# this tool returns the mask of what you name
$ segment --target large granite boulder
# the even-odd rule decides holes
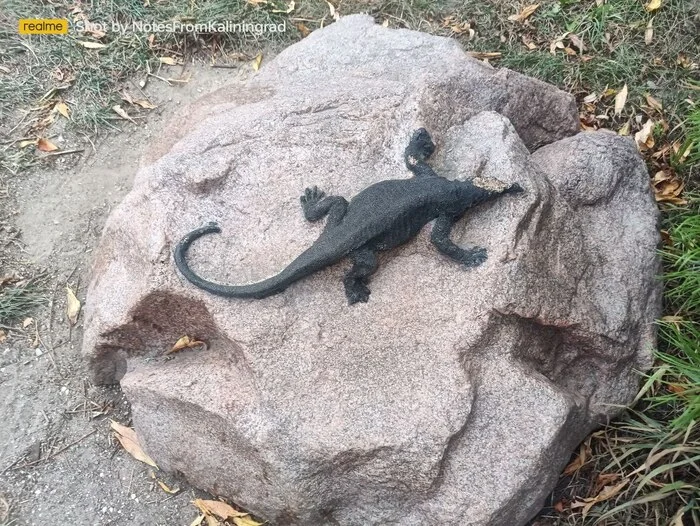
[[[227,497],[275,525],[522,525],[538,510],[576,444],[635,394],[639,371],[650,366],[659,301],[656,214],[645,167],[631,140],[606,132],[580,133],[573,98],[545,83],[469,59],[455,42],[411,31],[383,29],[366,16],[351,16],[312,34],[274,59],[248,84],[231,87],[227,104],[215,106],[202,101],[181,126],[186,135],[158,160],[140,170],[132,191],[107,221],[88,295],[84,351],[97,382],[120,383],[132,405],[134,425],[148,453],[166,470],[182,473],[195,485]],[[409,177],[401,156],[412,130],[426,126],[439,146],[431,164],[446,178],[488,177],[521,184],[527,192],[493,201],[469,212],[452,233],[455,243],[487,247],[489,259],[480,267],[468,270],[439,254],[429,242],[428,228],[409,244],[381,256],[369,303],[348,306],[341,282],[347,264],[334,265],[294,285],[281,294],[262,300],[222,299],[195,288],[176,272],[171,249],[184,234],[210,220],[219,221],[224,233],[203,238],[190,251],[191,265],[202,275],[230,285],[256,281],[276,273],[312,243],[324,226],[304,222],[298,196],[311,184],[347,198],[381,179]],[[184,334],[206,341],[209,346],[163,355]]]

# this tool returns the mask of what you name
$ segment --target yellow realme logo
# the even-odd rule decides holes
[[[68,19],[19,19],[18,29],[20,34],[68,34]]]

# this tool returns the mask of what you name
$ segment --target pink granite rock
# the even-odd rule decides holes
[[[454,41],[409,31],[384,29],[365,16],[350,16],[312,35],[278,55],[245,89],[244,96],[183,125],[188,133],[163,156],[139,172],[133,190],[109,218],[97,256],[87,301],[84,351],[97,382],[120,382],[132,406],[135,427],[149,454],[166,470],[183,473],[194,485],[225,496],[276,525],[522,525],[537,511],[578,441],[635,394],[639,371],[650,366],[659,301],[656,212],[644,165],[631,140],[603,132],[577,134],[577,111],[572,97],[544,83],[471,60]],[[333,194],[351,197],[378,180],[409,177],[401,156],[412,130],[426,126],[439,146],[431,165],[448,178],[490,177],[523,185],[526,194],[496,200],[471,211],[452,232],[455,243],[487,247],[489,258],[482,266],[469,270],[440,255],[429,242],[428,228],[409,244],[381,256],[368,304],[347,305],[341,281],[346,264],[332,266],[265,300],[216,298],[185,281],[174,268],[172,248],[185,233],[215,219],[224,232],[201,239],[190,250],[191,265],[203,276],[227,284],[249,283],[275,274],[314,241],[324,225],[305,223],[297,199],[306,186],[316,185]],[[185,333],[208,343],[208,348],[163,355]]]

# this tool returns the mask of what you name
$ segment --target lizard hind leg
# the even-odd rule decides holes
[[[326,228],[335,226],[340,223],[345,214],[348,206],[348,202],[345,198],[338,196],[326,196],[324,192],[314,186],[306,189],[304,194],[300,198],[302,208],[305,218],[311,222],[316,222],[328,215]]]
[[[367,302],[370,295],[370,290],[367,285],[368,278],[376,271],[378,264],[376,253],[372,250],[367,248],[360,248],[350,253],[349,256],[353,264],[351,268],[346,274],[343,281],[349,306],[359,302]]]
[[[477,247],[470,249],[464,249],[455,244],[449,237],[455,218],[444,215],[437,218],[431,232],[431,241],[438,249],[442,253],[469,268],[472,268],[481,265],[487,258],[487,252],[485,248]]]

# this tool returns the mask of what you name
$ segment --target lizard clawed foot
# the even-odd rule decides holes
[[[478,266],[485,262],[487,258],[487,249],[480,247],[476,247],[465,251],[459,261],[468,268],[473,268]]]
[[[312,186],[314,187],[306,188],[305,193],[300,198],[302,205],[313,205],[317,203],[322,200],[325,196],[325,192],[319,190],[317,186]]]
[[[359,280],[348,280],[344,282],[346,296],[350,305],[360,302],[364,303],[368,302],[371,291],[363,281]]]

